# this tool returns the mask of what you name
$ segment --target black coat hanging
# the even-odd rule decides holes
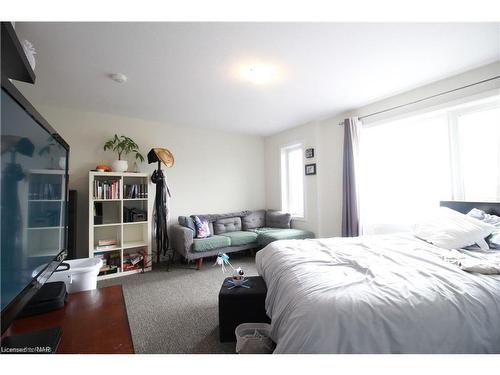
[[[162,161],[169,168],[173,166],[174,162],[174,158],[172,154],[169,150],[162,148],[152,148],[148,154],[148,162],[149,164],[157,162],[158,164],[157,169],[152,173],[151,180],[156,186],[156,191],[153,217],[155,225],[155,232],[157,256],[157,261],[159,264],[161,252],[165,257],[170,246],[167,228],[169,213],[169,200],[171,196],[167,183],[166,176],[161,168]],[[167,266],[168,269],[173,258],[173,254],[169,259]]]

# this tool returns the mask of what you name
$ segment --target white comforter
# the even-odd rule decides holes
[[[278,344],[274,353],[500,353],[500,275],[483,275],[466,272],[443,258],[456,259],[456,251],[443,250],[407,234],[307,240],[275,241],[256,254],[257,271],[265,280],[268,287],[266,310],[272,321],[271,337]],[[500,252],[489,254],[474,254],[480,258],[494,257],[499,260]],[[464,251],[463,256],[470,256]]]

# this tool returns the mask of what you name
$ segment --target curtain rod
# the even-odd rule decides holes
[[[448,94],[457,91],[473,86],[494,80],[499,79],[500,75],[497,76],[460,87],[443,92],[429,96],[407,103],[392,107],[362,116],[359,117],[360,120],[383,113],[418,103],[427,100],[440,96]],[[338,124],[341,126],[345,123],[343,121]]]

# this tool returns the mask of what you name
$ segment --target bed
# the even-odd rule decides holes
[[[440,248],[419,239],[408,232],[391,235],[280,241],[272,243],[257,253],[256,260],[257,270],[267,283],[266,311],[271,319],[271,337],[277,344],[275,353],[500,353],[500,275],[486,275],[465,272],[447,258],[457,252]],[[500,261],[500,251],[485,252],[460,250],[460,256],[480,259]],[[442,205],[465,213],[474,206],[474,202],[442,202]],[[500,202],[481,207],[491,213],[500,212]]]

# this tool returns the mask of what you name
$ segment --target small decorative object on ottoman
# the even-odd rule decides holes
[[[228,265],[233,269],[234,273],[232,277],[225,281],[230,284],[228,287],[229,290],[238,287],[251,288],[247,285],[248,279],[245,279],[244,272],[240,266],[236,270],[229,261],[229,256],[224,253],[219,253],[216,259],[215,265],[220,265],[223,272],[225,272],[226,268],[225,266]]]
[[[235,328],[242,323],[269,323],[270,321],[265,312],[265,300],[267,292],[267,288],[263,278],[259,276],[245,277],[247,288],[230,288],[234,285],[229,281],[232,278],[226,278],[220,290],[219,297],[219,326],[220,342],[236,341],[235,332]]]

